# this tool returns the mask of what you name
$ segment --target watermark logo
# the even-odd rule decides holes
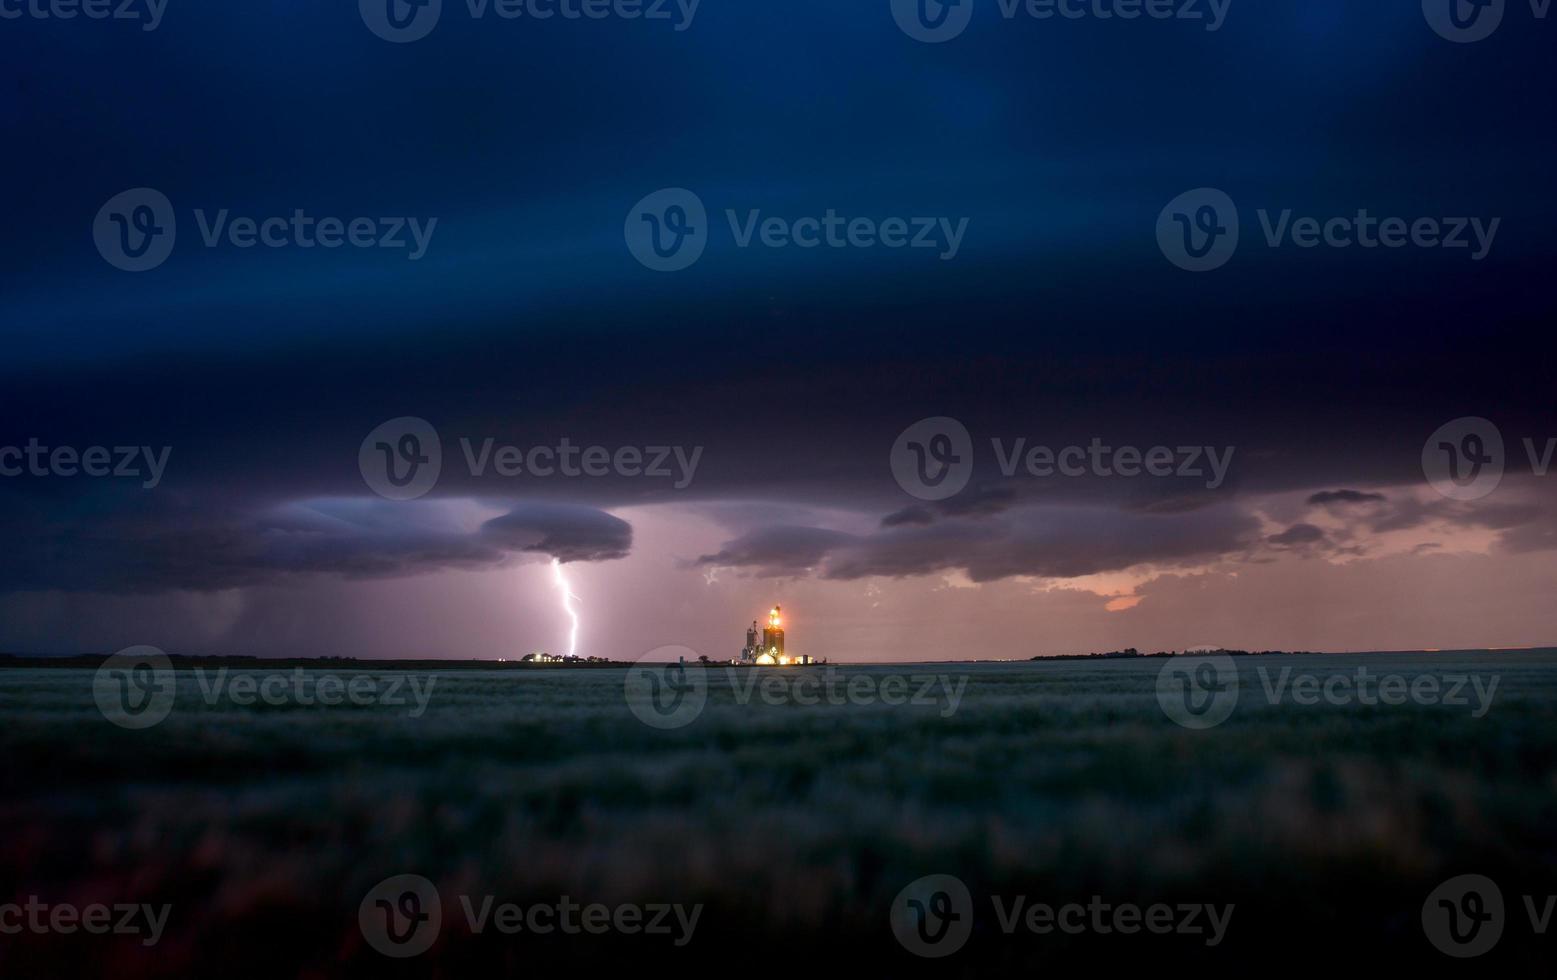
[[[300,208],[285,216],[234,216],[230,209],[223,208],[213,212],[198,208],[192,211],[202,245],[210,250],[225,247],[246,250],[262,246],[268,249],[336,249],[346,246],[358,249],[405,250],[408,261],[418,261],[426,256],[438,224],[439,218],[395,217],[317,217]],[[178,222],[175,209],[165,194],[151,188],[138,188],[118,194],[103,206],[93,224],[93,239],[102,257],[114,267],[129,272],[147,272],[160,266],[171,256],[177,237]]]
[[[1068,901],[1057,904],[1031,900],[1028,895],[989,895],[996,928],[1008,937],[1023,931],[1036,936],[1089,934],[1128,936],[1140,934],[1199,937],[1209,949],[1219,946],[1225,940],[1236,906],[1201,902],[1140,904],[1132,902],[1116,902],[1095,894],[1085,901]],[[965,884],[951,875],[932,875],[913,882],[897,895],[890,910],[892,930],[900,945],[919,957],[938,958],[952,955],[965,945],[972,932],[976,907]]]
[[[441,16],[443,0],[359,0],[359,11],[368,29],[377,36],[392,43],[408,43],[423,39],[436,27]]]
[[[242,708],[263,705],[274,707],[331,707],[347,704],[357,707],[403,708],[407,717],[415,719],[425,716],[438,679],[436,675],[401,672],[345,675],[294,668],[290,671],[230,671],[226,667],[210,670],[196,666],[191,672],[203,703],[212,708],[224,702]],[[123,728],[140,729],[152,727],[167,719],[175,704],[176,678],[169,657],[155,647],[131,647],[107,659],[94,677],[94,699],[105,718]]]
[[[1147,477],[1203,480],[1208,490],[1220,489],[1227,481],[1237,447],[1194,445],[1141,447],[1128,445],[1116,446],[1096,436],[1087,443],[1054,447],[1019,438],[1008,441],[998,435],[990,440],[996,466],[1002,477],[1010,481],[1024,475],[1037,479],[1097,477],[1132,479]],[[953,418],[937,417],[914,423],[897,438],[888,457],[894,477],[905,492],[922,501],[939,501],[953,497],[967,486],[973,471],[973,443],[966,427]]]
[[[966,884],[952,875],[937,874],[920,878],[903,888],[894,899],[890,912],[890,927],[897,941],[912,954],[925,958],[942,958],[954,954],[966,944],[972,934],[974,913],[973,899]]]
[[[1200,188],[1183,193],[1169,203],[1160,214],[1157,223],[1157,239],[1164,256],[1172,263],[1182,269],[1193,272],[1211,271],[1225,265],[1237,250],[1240,234],[1238,209],[1230,196],[1215,188]]]
[[[1396,673],[1379,673],[1364,664],[1348,669],[1326,667],[1322,658],[1283,664],[1277,671],[1262,663],[1254,667],[1265,702],[1272,707],[1291,704],[1299,707],[1400,706],[1409,704],[1426,707],[1466,708],[1471,718],[1481,720],[1491,711],[1501,679],[1500,675],[1420,673],[1412,676]],[[1229,718],[1240,701],[1239,677],[1232,654],[1219,653],[1207,656],[1184,655],[1170,658],[1159,672],[1156,685],[1159,704],[1171,720],[1189,729],[1213,728]]]
[[[657,648],[642,655],[627,672],[624,683],[624,696],[631,712],[647,726],[661,730],[679,729],[690,724],[700,716],[706,705],[708,693],[707,670],[698,661],[696,652],[684,646],[669,645]]]
[[[1422,0],[1422,9],[1427,22],[1438,35],[1449,41],[1457,43],[1474,43],[1490,37],[1501,26],[1506,10],[1506,0]]]
[[[1491,950],[1501,938],[1505,922],[1503,897],[1497,884],[1483,875],[1467,874],[1446,881],[1431,892],[1422,906],[1421,919],[1426,938],[1441,952],[1454,958],[1469,958],[1479,956]]]
[[[1424,901],[1421,913],[1423,931],[1430,943],[1443,954],[1460,959],[1478,957],[1492,950],[1503,937],[1506,925],[1521,928],[1521,922],[1527,922],[1531,936],[1541,940],[1547,937],[1557,908],[1557,893],[1534,894],[1526,892],[1518,895],[1525,914],[1524,918],[1506,912],[1505,900],[1499,886],[1487,876],[1466,874],[1449,879],[1433,890]]]
[[[438,481],[442,466],[441,440],[435,428],[426,420],[416,417],[400,417],[383,423],[367,435],[359,449],[359,469],[366,483],[376,494],[387,499],[401,501],[420,498],[432,490]]]
[[[903,431],[894,443],[890,455],[891,470],[900,487],[915,498],[926,501],[941,501],[959,494],[970,481],[973,471],[973,443],[969,431],[960,421],[947,417],[933,417],[919,421]]]
[[[146,272],[161,266],[171,255],[177,236],[177,223],[175,211],[169,199],[159,191],[149,188],[135,188],[118,194],[105,203],[96,216],[93,226],[93,241],[104,259],[116,268],[129,272]]]
[[[363,936],[370,946],[384,956],[395,958],[410,958],[426,952],[437,940],[442,926],[442,902],[436,886],[425,877],[413,874],[401,874],[385,879],[369,891],[359,907],[358,923]]]
[[[162,651],[152,646],[133,646],[120,651],[107,658],[94,675],[93,693],[98,709],[108,721],[125,729],[138,730],[153,727],[167,718],[174,706],[176,681],[169,657]]]
[[[1498,217],[1461,216],[1423,217],[1375,216],[1365,207],[1352,214],[1327,216],[1300,215],[1290,208],[1274,211],[1263,208],[1256,211],[1264,244],[1274,251],[1290,246],[1305,250],[1321,248],[1370,250],[1412,248],[1467,252],[1471,262],[1481,262],[1489,256],[1503,221]],[[1177,267],[1192,272],[1207,272],[1226,266],[1240,245],[1240,218],[1238,208],[1229,195],[1215,188],[1199,188],[1177,196],[1159,215],[1156,226],[1157,243],[1164,256]]]
[[[1500,429],[1489,420],[1479,417],[1463,417],[1445,424],[1435,431],[1424,444],[1421,457],[1423,473],[1433,489],[1446,498],[1459,501],[1471,501],[1483,498],[1495,491],[1502,481],[1505,465],[1505,448]]]
[[[642,264],[653,271],[674,272],[688,268],[700,259],[709,242],[708,215],[703,202],[694,192],[681,188],[666,188],[650,194],[638,202],[629,213],[624,228],[624,235],[629,251]]]
[[[690,944],[705,906],[661,903],[608,905],[601,903],[582,903],[564,894],[555,901],[522,905],[498,900],[496,895],[458,894],[457,906],[471,935],[602,935],[613,932],[625,935],[671,937],[677,948]],[[428,951],[440,935],[443,917],[442,904],[437,886],[421,875],[407,874],[390,877],[370,890],[359,907],[359,928],[370,946],[385,956],[402,959],[417,956]]]
[[[686,490],[694,481],[705,447],[676,445],[617,446],[581,445],[563,436],[556,445],[520,446],[500,443],[495,439],[458,438],[459,453],[455,457],[472,479],[550,479],[559,477],[569,479],[617,477],[668,480],[673,490]],[[417,417],[404,417],[381,424],[359,446],[358,466],[369,489],[390,500],[410,500],[424,496],[434,488],[441,474],[443,459],[440,435],[431,424]]]
[[[1206,656],[1183,656],[1170,658],[1159,671],[1156,682],[1156,695],[1160,706],[1168,718],[1186,729],[1201,730],[1215,727],[1229,718],[1237,705],[1239,697],[1239,679],[1236,665],[1229,654],[1214,654]]]
[[[821,214],[794,218],[764,214],[761,209],[726,209],[722,215],[736,249],[849,249],[934,250],[941,261],[951,261],[959,254],[971,219],[927,216],[875,218],[843,215],[831,207]],[[671,272],[684,270],[699,260],[709,243],[713,232],[704,203],[696,194],[683,188],[667,188],[648,195],[629,210],[623,233],[629,252],[643,265],[655,271]]]
[[[971,23],[974,0],[891,0],[891,13],[899,28],[910,38],[924,43],[935,44],[952,40],[961,35]]]

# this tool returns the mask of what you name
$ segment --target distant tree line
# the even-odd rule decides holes
[[[1160,651],[1152,653],[1143,653],[1135,648],[1127,648],[1122,650],[1100,653],[1053,655],[1038,655],[1029,659],[1033,661],[1054,660],[1111,659],[1162,658],[1179,656],[1224,655],[1237,657],[1246,656],[1314,655],[1313,651],[1297,651],[1271,650],[1255,651],[1226,649],[1183,651]]]

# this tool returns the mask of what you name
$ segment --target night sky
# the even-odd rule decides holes
[[[371,2],[168,3],[159,23],[32,16],[42,0],[1,0],[0,98],[8,204],[0,244],[0,469],[8,447],[169,447],[160,480],[22,470],[0,479],[0,651],[73,654],[149,643],[177,653],[492,658],[567,647],[569,625],[549,565],[559,558],[583,613],[578,653],[629,659],[666,643],[733,657],[749,621],[778,601],[790,612],[791,649],[840,660],[964,659],[1134,648],[1400,649],[1557,643],[1557,504],[1540,456],[1557,431],[1553,384],[1557,198],[1549,101],[1557,26],[1527,0],[1508,0],[1490,37],[1458,44],[1434,32],[1435,1],[1232,0],[1222,21],[1137,18],[1003,16],[998,0],[972,0],[967,30],[944,43],[922,43],[897,26],[890,0],[705,1],[661,19],[508,19],[450,0],[424,39],[392,44],[368,29]],[[691,477],[471,474],[460,443],[702,449]],[[992,440],[1050,446],[1211,447],[1232,453],[1225,477],[1003,474]],[[739,246],[737,223],[768,218],[931,218],[964,228],[957,249]],[[375,219],[373,240],[403,218],[432,234],[417,248],[205,245],[202,225],[224,218]],[[1464,223],[1472,247],[1270,247],[1264,223],[1358,216]],[[370,431],[402,416],[427,420],[443,445],[437,485],[416,500],[386,500],[366,482],[358,453]],[[972,472],[961,494],[918,499],[895,480],[890,458],[901,432],[929,417],[955,418],[972,436]],[[1237,204],[1238,249],[1220,269],[1185,272],[1159,248],[1158,220],[1176,197],[1214,187]],[[178,225],[168,260],[139,273],[106,262],[93,233],[111,198],[140,187],[165,194]],[[638,203],[663,188],[687,188],[706,208],[702,257],[681,272],[650,269],[628,248]],[[1424,473],[1424,446],[1442,425],[1483,417],[1503,439],[1501,484],[1471,500],[1439,492]],[[1498,223],[1484,251],[1469,229]]]

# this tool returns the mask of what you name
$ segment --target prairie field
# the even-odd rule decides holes
[[[793,697],[794,670],[759,697],[742,671],[709,670],[706,709],[681,728],[654,729],[628,709],[626,668],[423,672],[426,704],[246,704],[209,694],[210,678],[180,669],[172,713],[143,731],[110,724],[95,705],[92,670],[0,670],[0,901],[155,902],[171,905],[164,937],[150,948],[129,937],[0,936],[0,971],[8,975],[93,974],[111,962],[115,975],[455,975],[603,966],[628,956],[675,969],[766,974],[821,967],[964,975],[1068,965],[1161,963],[1280,972],[1297,964],[1451,965],[1422,938],[1421,905],[1434,886],[1459,873],[1487,874],[1501,885],[1511,916],[1502,944],[1481,963],[1521,970],[1550,962],[1549,942],[1524,923],[1519,896],[1557,891],[1557,652],[1238,657],[1238,705],[1224,723],[1199,731],[1172,722],[1157,700],[1158,659],[840,667],[832,675],[871,692],[900,676],[908,703]],[[502,935],[468,928],[457,896],[495,896],[498,902],[679,903],[704,907],[690,942],[640,935]],[[1033,902],[1212,903],[1236,908],[1219,943],[1198,935],[1006,933],[991,901],[996,896]],[[386,960],[364,942],[357,909],[377,882],[406,873],[435,882],[445,915],[436,945],[418,959]],[[941,873],[966,883],[975,905],[971,940],[946,960],[917,959],[894,941],[888,910],[905,885]],[[1464,704],[1301,703],[1267,693],[1286,667],[1297,675],[1497,678],[1484,704],[1467,684]]]

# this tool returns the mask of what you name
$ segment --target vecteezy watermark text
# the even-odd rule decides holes
[[[490,14],[494,20],[546,22],[553,21],[601,21],[609,19],[669,23],[678,34],[691,28],[701,0],[463,0],[471,20],[484,22]],[[441,18],[445,0],[359,0],[359,11],[367,28],[381,39],[394,43],[408,43],[423,39],[431,33]]]
[[[402,672],[338,674],[296,667],[289,671],[209,669],[199,667],[191,671],[202,701],[208,708],[226,702],[239,707],[264,706],[333,707],[338,706],[406,708],[409,718],[420,718],[426,713],[438,676]],[[150,645],[126,648],[107,658],[93,677],[93,696],[104,718],[121,727],[134,730],[153,727],[171,715],[177,700],[177,678],[169,656]]]
[[[1409,704],[1428,706],[1468,707],[1472,718],[1481,719],[1490,711],[1500,680],[1498,674],[1418,674],[1412,677],[1393,673],[1380,674],[1360,664],[1352,672],[1306,670],[1298,674],[1290,665],[1275,672],[1262,665],[1255,668],[1268,703],[1274,706],[1288,700],[1299,706],[1331,705],[1398,706]]]
[[[1060,933],[1077,936],[1085,933],[1130,935],[1138,933],[1203,936],[1206,947],[1216,947],[1224,940],[1235,907],[1231,902],[1223,906],[1207,903],[1156,903],[1145,906],[1129,902],[1114,904],[1095,894],[1086,902],[1068,902],[1058,906],[1036,902],[1029,904],[1027,896],[1019,895],[1004,903],[1000,896],[991,896],[1000,929],[1009,935],[1023,928],[1037,935]]]
[[[193,671],[201,695],[207,705],[215,705],[224,700],[239,707],[259,705],[276,706],[294,705],[303,707],[352,705],[358,707],[379,706],[408,708],[407,718],[420,718],[425,714],[438,678],[434,675],[391,673],[380,675],[355,674],[348,676],[310,671],[298,667],[287,673],[231,673],[227,667],[213,671],[197,668]]]
[[[725,209],[723,218],[736,249],[875,249],[932,251],[942,262],[955,259],[960,252],[970,219],[929,216],[903,217],[846,216],[829,207],[821,213],[797,217],[766,214],[762,209]],[[646,268],[664,272],[680,271],[696,263],[708,246],[713,232],[706,207],[698,195],[683,188],[666,188],[648,195],[630,210],[624,228],[624,238],[631,254]]]
[[[770,706],[790,704],[812,706],[825,704],[830,706],[879,704],[890,706],[938,707],[940,717],[949,718],[958,710],[969,680],[966,675],[955,678],[948,674],[846,673],[833,665],[818,668],[786,672],[730,667],[723,668],[736,704],[747,705],[755,698]]]
[[[752,209],[742,213],[727,209],[725,215],[737,248],[751,248],[754,240],[763,247],[778,249],[793,246],[806,249],[819,247],[868,249],[880,246],[890,248],[937,249],[937,258],[947,262],[957,256],[969,222],[968,218],[953,220],[942,217],[887,218],[879,222],[869,217],[845,218],[829,207],[821,217],[788,218],[777,216],[764,217],[760,209]]]
[[[1466,216],[1404,218],[1376,216],[1364,207],[1352,214],[1324,216],[1300,215],[1290,208],[1278,211],[1258,210],[1257,218],[1265,245],[1274,250],[1290,245],[1300,249],[1436,249],[1467,252],[1471,261],[1480,262],[1489,256],[1503,219]],[[1159,215],[1156,230],[1159,248],[1169,261],[1185,271],[1202,272],[1218,269],[1232,259],[1242,239],[1238,208],[1229,195],[1215,188],[1201,188],[1183,193],[1168,204]]]
[[[1105,478],[1185,478],[1203,481],[1207,489],[1217,490],[1226,483],[1236,447],[1196,446],[1115,446],[1096,436],[1086,445],[1051,446],[1030,444],[1025,437],[1008,441],[996,436],[990,442],[999,472],[1008,479],[1023,474],[1036,478],[1095,476]],[[892,447],[889,464],[898,484],[909,494],[923,501],[941,501],[957,495],[968,485],[974,470],[973,439],[961,421],[946,417],[933,417],[919,421],[902,432]]]
[[[195,209],[193,215],[202,245],[206,248],[332,250],[344,247],[404,251],[409,261],[418,261],[426,255],[440,219],[436,218],[398,217],[350,217],[316,216],[299,207],[287,215],[236,215],[228,208],[213,210]],[[93,224],[93,240],[105,261],[122,271],[145,272],[161,266],[171,255],[178,236],[178,216],[170,200],[158,190],[138,187],[115,196],[101,208]]]
[[[139,479],[144,489],[155,489],[161,482],[171,454],[171,446],[164,446],[154,450],[151,446],[91,446],[80,449],[68,446],[48,447],[36,438],[30,438],[24,446],[0,446],[0,477],[75,477]]]
[[[580,445],[563,436],[556,445],[519,446],[487,438],[460,437],[460,456],[471,478],[529,479],[622,477],[670,480],[673,489],[684,490],[692,484],[705,449],[701,446],[660,445],[607,447],[598,445]],[[378,495],[397,501],[422,497],[436,486],[443,468],[442,440],[436,429],[424,419],[404,417],[387,421],[370,432],[359,447],[359,469],[367,485]]]
[[[497,896],[460,894],[456,900],[470,934],[595,936],[609,934],[670,938],[675,947],[684,947],[692,940],[704,906],[673,903],[624,903],[613,905],[596,902],[580,902],[565,894],[553,902],[518,903],[498,900]],[[370,946],[387,957],[406,958],[422,954],[437,941],[443,922],[443,902],[435,884],[421,875],[405,874],[385,879],[367,893],[359,908],[359,927]]]
[[[564,894],[556,903],[532,903],[524,907],[512,902],[495,903],[495,896],[482,896],[478,906],[470,896],[461,894],[459,901],[472,934],[480,934],[488,928],[505,935],[529,934],[600,935],[612,932],[629,935],[670,936],[676,947],[683,947],[692,940],[703,906],[659,903],[640,905],[629,903],[611,906],[600,903],[580,904]]]
[[[1025,438],[1016,439],[1008,446],[997,437],[991,440],[1001,473],[1007,477],[1016,476],[1019,470],[1037,478],[1087,476],[1135,478],[1140,476],[1206,478],[1206,489],[1217,489],[1225,483],[1236,447],[1192,446],[1156,446],[1145,449],[1130,446],[1114,447],[1095,436],[1087,446],[1071,445],[1056,450],[1047,446],[1028,446]]]
[[[0,0],[0,20],[73,20],[79,18],[98,21],[109,20],[141,23],[143,32],[155,31],[163,20],[169,0]]]
[[[496,445],[495,439],[487,438],[477,445],[465,437],[460,440],[462,454],[472,477],[482,477],[490,469],[494,475],[505,478],[562,476],[571,478],[608,476],[674,478],[673,489],[685,489],[693,481],[704,447],[660,446],[626,446],[613,449],[601,446],[577,446],[564,436],[557,446],[537,446],[526,449],[512,445]]]
[[[1021,15],[1040,21],[1056,19],[1069,20],[1133,21],[1143,19],[1165,21],[1170,20],[1193,23],[1202,26],[1206,32],[1218,32],[1226,20],[1233,0],[997,0],[1001,15],[1005,20],[1012,20]]]
[[[1330,706],[1396,707],[1406,705],[1468,709],[1471,718],[1483,719],[1491,710],[1501,678],[1498,674],[1420,672],[1410,676],[1400,673],[1380,672],[1364,664],[1343,668],[1308,659],[1299,664],[1283,663],[1279,668],[1256,662],[1254,669],[1267,705],[1291,704],[1303,708]],[[1167,657],[1156,678],[1156,694],[1162,711],[1177,724],[1190,729],[1212,729],[1228,719],[1239,704],[1241,691],[1240,675],[1234,656],[1224,653]]]
[[[1008,937],[1024,931],[1038,937],[1053,935],[1172,935],[1200,937],[1207,947],[1216,947],[1224,941],[1235,910],[1235,904],[1114,902],[1096,894],[1085,901],[1041,902],[1024,895],[1005,896],[989,895],[996,927]],[[922,958],[942,958],[957,952],[971,937],[977,908],[967,885],[955,876],[940,874],[918,879],[899,891],[890,909],[890,923],[894,936],[905,949]]]
[[[1206,32],[1217,32],[1225,22],[1232,0],[995,0],[1001,20],[1011,22],[1021,17],[1040,22],[1058,20],[1134,21],[1142,19],[1200,25]],[[893,19],[904,33],[915,40],[932,44],[949,41],[961,35],[971,24],[977,0],[890,0]]]
[[[690,648],[669,645],[646,653],[630,668],[624,682],[624,698],[635,716],[654,729],[677,729],[692,723],[706,708],[711,682],[722,679],[735,704],[745,706],[756,702],[770,706],[871,706],[937,708],[940,718],[950,718],[959,708],[970,678],[965,675],[844,670],[831,665],[727,666],[717,669],[704,665]]]
[[[0,903],[0,935],[17,935],[23,933],[69,935],[75,934],[140,936],[142,945],[149,948],[161,940],[172,909],[171,904],[154,905],[143,903],[88,904],[46,903],[34,894],[23,903]]]

